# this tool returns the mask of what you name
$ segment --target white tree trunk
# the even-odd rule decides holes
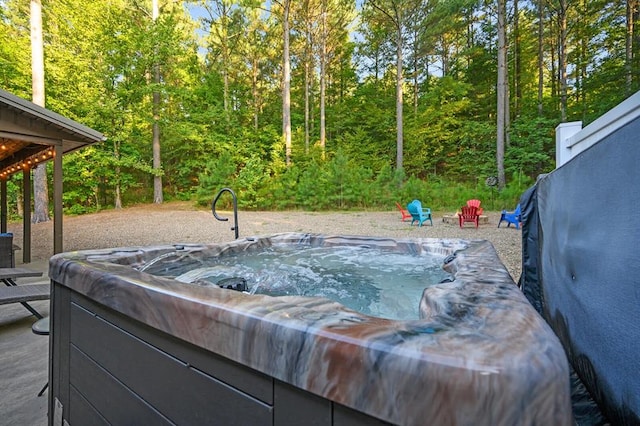
[[[253,113],[254,129],[257,131],[259,127],[259,109],[258,86],[258,77],[259,67],[257,58],[254,57],[252,60],[252,86],[253,108]]]
[[[633,47],[634,25],[634,11],[638,4],[638,0],[627,0],[626,5],[626,26],[625,49],[625,60],[626,76],[625,93],[627,96],[631,95],[633,79]]]
[[[305,120],[304,124],[305,134],[305,154],[308,154],[310,143],[310,119],[311,97],[311,80],[313,56],[313,39],[312,35],[313,27],[309,11],[309,2],[306,0],[305,5],[307,9],[305,19],[306,23],[305,36],[305,49],[304,72],[304,106]]]
[[[403,83],[403,49],[402,34],[400,25],[398,23],[397,34],[397,40],[396,44],[397,50],[397,76],[396,99],[396,113],[397,135],[397,149],[396,170],[403,170]]]
[[[543,17],[544,15],[544,0],[538,0],[538,48],[538,115],[542,117],[543,111],[543,100],[544,78],[544,25]]]
[[[45,108],[44,58],[43,53],[42,18],[42,8],[40,0],[31,0],[30,7],[31,42],[32,54],[32,98],[34,103]],[[48,189],[46,165],[42,164],[34,170],[33,184],[34,192],[34,208],[32,220],[35,223],[50,221],[49,213]],[[23,173],[30,173],[26,169]]]
[[[153,81],[156,86],[153,92],[153,126],[152,133],[153,169],[157,172],[161,171],[160,138],[159,116],[160,104],[160,94],[157,87],[160,82],[160,70],[158,64],[154,64],[153,77]],[[158,174],[154,174],[154,203],[159,204],[163,204],[162,177]],[[159,15],[159,9],[158,0],[152,0],[152,18],[155,24]]]
[[[498,0],[498,53],[497,98],[497,136],[496,153],[498,180],[498,185],[499,189],[504,188],[505,184],[504,159],[507,109],[506,105],[507,101],[507,55],[506,32],[506,0]]]
[[[115,209],[122,209],[121,188],[121,169],[119,165],[115,167],[115,177],[116,175],[115,183],[115,196],[114,205]],[[119,163],[121,159],[120,148],[120,141],[114,141],[114,156],[117,162]]]
[[[322,28],[321,47],[320,70],[320,145],[323,157],[324,157],[326,142],[326,117],[325,113],[326,103],[326,73],[328,32],[327,25],[327,4],[326,0],[323,0],[322,5]]]
[[[559,42],[558,65],[558,69],[560,81],[560,97],[561,119],[562,122],[566,122],[567,118],[567,39],[568,35],[567,18],[567,0],[560,0],[559,5],[559,14],[558,18],[560,38]]]
[[[283,73],[282,77],[283,81],[282,87],[283,95],[283,137],[285,144],[285,150],[286,164],[288,167],[291,163],[291,126],[290,103],[290,87],[291,81],[290,62],[289,39],[289,15],[291,2],[288,0],[284,0],[283,5]]]

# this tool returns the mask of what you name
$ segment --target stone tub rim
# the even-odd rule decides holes
[[[426,418],[464,419],[482,415],[489,409],[496,419],[538,422],[541,407],[534,404],[514,412],[510,406],[536,402],[533,393],[545,391],[556,395],[551,408],[556,424],[564,423],[571,415],[566,358],[557,338],[516,287],[490,243],[480,240],[447,240],[424,238],[385,238],[294,233],[249,237],[229,243],[204,245],[182,244],[147,247],[94,250],[60,254],[51,258],[49,276],[54,280],[114,310],[169,334],[318,395],[389,422],[400,424],[419,424]],[[387,244],[450,244],[457,249],[455,258],[447,267],[456,277],[454,282],[437,285],[433,297],[423,298],[423,319],[401,321],[369,317],[324,299],[295,296],[276,297],[243,294],[227,290],[194,286],[163,277],[157,277],[131,269],[137,259],[164,251],[188,250],[195,251],[214,246],[236,247],[270,238],[278,241],[319,239],[338,244],[349,239]],[[424,403],[423,398],[437,400],[443,393],[459,399],[454,407],[444,408],[453,401],[440,401],[440,409]],[[493,318],[511,308],[509,319],[527,330],[512,329],[510,323],[503,324],[504,317]],[[447,328],[462,317],[469,325],[454,332]],[[482,337],[487,349],[482,351],[477,340]],[[289,352],[296,352],[296,360],[285,358]],[[493,276],[491,280],[478,279],[478,275]],[[265,308],[265,297],[274,303]],[[144,310],[140,306],[162,308]],[[496,405],[497,398],[506,402]],[[566,383],[558,378],[566,375]],[[190,318],[187,325],[181,318]],[[471,351],[469,342],[476,342]]]

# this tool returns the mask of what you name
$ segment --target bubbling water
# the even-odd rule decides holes
[[[451,277],[442,267],[444,256],[432,253],[422,254],[401,253],[381,250],[376,248],[353,246],[314,247],[285,245],[222,255],[206,259],[200,267],[186,266],[184,271],[172,269],[171,273],[177,281],[202,285],[215,285],[231,278],[242,278],[246,281],[249,293],[276,296],[292,295],[328,298],[349,308],[371,316],[400,320],[417,319],[419,304],[424,288]]]

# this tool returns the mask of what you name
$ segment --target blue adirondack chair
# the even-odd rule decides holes
[[[502,211],[500,220],[498,224],[498,229],[502,221],[507,221],[507,228],[513,223],[517,229],[519,229],[519,225],[521,221],[521,208],[519,203],[513,212],[509,212],[505,210]]]
[[[407,207],[408,212],[411,214],[412,220],[411,225],[417,221],[420,227],[425,221],[430,221],[431,225],[433,225],[432,219],[431,212],[430,208],[423,208],[419,200],[414,200],[408,204]]]

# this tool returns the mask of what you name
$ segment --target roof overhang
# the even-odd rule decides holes
[[[53,157],[57,147],[61,147],[63,155],[88,145],[106,140],[105,136],[101,133],[77,122],[5,91],[0,90],[0,177],[4,178],[26,167],[30,168]]]

